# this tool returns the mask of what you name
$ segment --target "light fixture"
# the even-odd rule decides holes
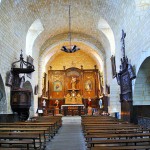
[[[70,8],[71,5],[69,5],[69,34],[68,32],[69,42],[70,42],[68,46],[62,46],[61,50],[67,53],[73,53],[81,49],[79,48],[75,45],[71,45],[71,21]]]

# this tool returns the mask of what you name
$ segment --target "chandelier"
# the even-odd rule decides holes
[[[67,46],[62,46],[61,50],[67,53],[73,53],[79,50],[81,49],[79,48],[75,45],[71,45],[71,36],[72,38],[71,33],[71,20],[70,7],[72,5],[69,5],[69,31],[68,35],[69,39],[69,45]]]

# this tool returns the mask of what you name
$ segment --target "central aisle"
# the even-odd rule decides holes
[[[79,116],[68,116],[66,117],[62,117],[63,124],[61,128],[60,128],[58,132],[51,141],[52,142],[47,142],[46,150],[86,150],[84,139],[81,126],[81,117]]]

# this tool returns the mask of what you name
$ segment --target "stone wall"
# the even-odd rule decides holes
[[[10,71],[12,62],[19,60],[20,56],[21,48],[23,51],[25,61],[27,57],[25,53],[26,36],[28,29],[31,24],[35,19],[36,18],[30,11],[26,11],[24,7],[23,6],[23,2],[22,4],[18,4],[18,2],[17,1],[13,2],[9,1],[2,1],[0,4],[0,51],[0,73],[2,77],[2,79],[5,85],[6,79],[6,72],[9,71]],[[11,112],[10,101],[10,87],[5,86],[6,96],[7,106],[3,106],[6,108],[0,113],[13,113]],[[32,81],[31,82],[34,89],[34,85],[38,83],[37,80],[36,72],[34,74],[33,72],[33,77],[35,74],[36,78],[31,79],[27,77],[26,76],[26,80]],[[37,58],[33,56],[34,60],[35,58],[34,65],[36,66],[36,70],[37,72]],[[18,7],[20,6],[18,5],[22,5],[22,7]],[[37,51],[35,56],[38,54]],[[26,15],[23,13],[26,12]]]
[[[108,0],[82,0],[84,1],[77,0],[75,1],[71,1],[73,18],[72,21],[72,32],[75,34],[74,41],[81,41],[84,43],[93,44],[95,47],[94,53],[97,53],[103,62],[105,84],[110,85],[110,101],[109,112],[120,112],[120,107],[119,96],[120,90],[117,84],[116,79],[112,79],[110,59],[111,53],[111,45],[115,45],[115,51],[117,71],[119,71],[120,60],[121,56],[121,45],[120,41],[122,28],[127,34],[125,41],[126,45],[126,53],[131,63],[135,68],[136,75],[142,63],[150,54],[150,32],[149,28],[150,24],[150,12],[149,5],[146,0],[145,1],[135,0],[114,0],[116,1]],[[21,49],[25,50],[27,32],[31,25],[36,19],[40,19],[41,23],[43,24],[44,30],[36,39],[33,46],[33,58],[36,71],[33,74],[33,79],[26,77],[26,81],[30,80],[33,90],[35,85],[42,84],[42,76],[37,73],[39,72],[43,73],[44,69],[40,68],[44,63],[45,59],[41,59],[43,53],[51,46],[55,44],[59,46],[61,38],[65,43],[68,39],[67,35],[68,31],[68,7],[63,7],[69,5],[68,1],[64,0],[58,2],[54,0],[50,1],[47,0],[43,1],[28,1],[30,0],[22,1],[8,1],[2,0],[0,4],[0,74],[5,85],[6,72],[11,70],[11,63],[19,59],[20,51]],[[112,44],[110,39],[108,39],[104,32],[101,32],[98,27],[100,19],[103,18],[108,24],[114,35],[114,43]],[[10,102],[10,88],[5,86],[7,104],[7,108],[1,113],[11,113]],[[34,95],[34,111],[37,107],[37,96]],[[107,26],[103,26],[103,30],[107,30]],[[133,82],[133,92],[135,85],[135,79]],[[134,97],[134,103],[138,98],[139,97]],[[23,50],[25,60],[27,56]],[[138,104],[142,104],[143,102],[138,101]],[[62,35],[62,39],[61,37],[57,35]],[[149,100],[148,100],[147,104],[149,104]],[[54,55],[53,51],[51,54]]]
[[[150,61],[150,57],[148,57],[143,63],[140,68],[138,72],[137,77],[135,83],[134,94],[133,105],[150,105],[150,66],[149,68]]]

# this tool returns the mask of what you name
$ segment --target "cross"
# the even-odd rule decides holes
[[[122,32],[121,43],[121,49],[123,57],[125,57],[125,40],[126,34],[122,28]]]

